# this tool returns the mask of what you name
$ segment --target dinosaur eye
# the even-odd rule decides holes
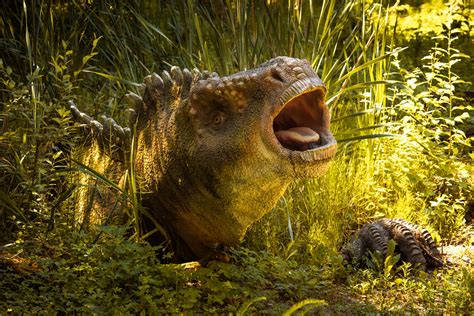
[[[214,127],[217,127],[221,125],[225,120],[225,116],[223,112],[217,111],[219,112],[214,113],[212,120],[212,123]]]

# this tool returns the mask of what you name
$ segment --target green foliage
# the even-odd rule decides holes
[[[390,171],[392,185],[411,192],[418,205],[424,208],[427,219],[443,237],[449,238],[464,225],[465,212],[468,201],[472,199],[473,192],[469,177],[473,169],[463,161],[472,159],[472,137],[467,137],[464,130],[474,110],[467,100],[455,92],[466,83],[453,72],[453,66],[468,57],[453,46],[462,30],[451,27],[446,34],[437,37],[444,45],[436,45],[425,58],[421,68],[410,72],[400,68],[397,60],[395,63],[402,77],[402,88],[395,88],[394,95],[389,113],[402,124],[391,127],[395,133],[402,134],[399,146],[387,161],[384,168]],[[393,164],[403,165],[398,171]]]
[[[3,125],[3,131],[0,137],[0,146],[2,153],[0,160],[0,181],[2,185],[0,200],[1,213],[0,228],[12,231],[27,224],[30,220],[39,221],[49,221],[53,224],[56,211],[64,201],[70,193],[69,187],[60,185],[65,179],[65,175],[58,172],[68,167],[69,163],[67,159],[68,151],[75,143],[69,111],[66,106],[66,96],[70,98],[72,85],[69,77],[63,77],[60,72],[46,72],[38,67],[24,81],[15,81],[10,67],[6,65],[0,59],[0,79],[5,88],[2,95],[8,101],[2,104],[0,118]],[[46,79],[55,81],[54,88],[62,97],[52,100],[48,91],[43,83]],[[2,234],[2,239],[10,237]]]
[[[403,4],[392,9],[393,14],[390,14],[390,24],[395,30],[397,34],[395,41],[396,46],[408,47],[405,54],[400,57],[406,68],[411,70],[419,66],[419,61],[428,54],[429,50],[439,42],[439,37],[446,34],[456,28],[461,30],[458,46],[463,51],[468,52],[472,46],[472,37],[474,33],[472,13],[472,2],[464,0],[450,0],[446,6],[446,1],[430,0],[413,5]],[[472,71],[467,67],[463,67],[462,64],[454,65],[455,72],[461,75],[467,81],[474,82],[474,76]]]
[[[305,263],[272,255],[264,251],[257,252],[244,248],[234,249],[231,253],[232,263],[226,264],[213,262],[207,267],[188,269],[183,265],[162,264],[156,260],[156,252],[162,250],[143,243],[132,242],[123,237],[123,228],[102,227],[103,235],[94,243],[91,235],[59,234],[47,240],[38,237],[27,245],[11,245],[2,249],[12,252],[23,251],[18,257],[27,255],[36,261],[39,269],[20,273],[16,272],[0,258],[0,287],[9,291],[0,291],[0,311],[16,313],[49,313],[148,314],[179,313],[292,314],[296,312],[329,314],[405,312],[444,313],[462,314],[469,311],[470,298],[467,294],[472,277],[472,268],[459,266],[444,270],[432,275],[424,273],[413,274],[411,268],[402,265],[395,273],[371,270],[334,269],[325,264]],[[333,266],[338,261],[334,257]]]
[[[358,226],[380,217],[401,217],[429,228],[438,241],[471,243],[468,203],[473,200],[472,135],[472,102],[459,91],[472,88],[465,82],[473,79],[466,53],[472,52],[472,9],[466,1],[432,1],[419,5],[388,6],[385,1],[206,1],[58,1],[8,1],[0,15],[0,80],[1,84],[0,103],[0,230],[0,289],[0,312],[33,313],[161,314],[166,313],[278,313],[309,312],[325,314],[408,313],[468,314],[471,302],[472,268],[455,265],[430,275],[400,263],[391,246],[384,262],[374,253],[367,271],[345,267],[337,250]],[[70,196],[74,194],[76,171],[92,174],[113,188],[116,184],[94,171],[71,162],[69,155],[81,142],[70,118],[67,102],[72,99],[92,115],[105,112],[123,121],[125,89],[133,89],[148,72],[166,69],[170,64],[214,70],[224,74],[251,67],[277,54],[308,58],[328,86],[328,100],[333,116],[332,126],[341,147],[329,173],[320,179],[296,181],[274,211],[253,227],[242,248],[232,250],[232,264],[211,263],[209,267],[192,270],[158,262],[156,254],[166,257],[162,249],[139,242],[141,216],[147,215],[140,205],[132,167],[127,170],[128,190],[117,191],[130,213],[132,229],[99,227],[99,232],[80,229]],[[34,259],[41,271],[20,273],[3,261],[2,252]]]
[[[249,245],[260,247],[285,256],[289,247],[300,256],[305,257],[309,255],[317,260],[324,260],[326,254],[335,252],[356,228],[369,221],[382,217],[393,217],[404,218],[428,228],[437,240],[443,239],[447,243],[456,241],[459,236],[458,232],[465,226],[469,203],[473,199],[472,138],[465,135],[472,123],[472,104],[457,91],[466,87],[466,83],[455,72],[453,67],[458,64],[466,65],[467,57],[456,47],[458,40],[468,31],[449,23],[454,17],[448,14],[443,22],[449,26],[449,31],[437,37],[437,43],[418,69],[411,71],[401,68],[402,62],[399,58],[404,52],[397,53],[390,69],[386,63],[370,71],[372,75],[381,75],[393,70],[390,78],[393,82],[387,91],[377,86],[359,93],[360,104],[373,106],[357,110],[357,105],[335,109],[336,115],[343,115],[334,119],[332,129],[336,131],[340,146],[338,155],[327,175],[320,179],[298,183],[288,191],[283,201],[277,207],[274,213],[268,215],[262,223],[256,226],[247,239]],[[366,138],[371,128],[397,137],[372,139],[355,142],[358,138]],[[288,220],[295,237],[291,240],[287,224]],[[351,94],[346,94],[341,104],[348,101]],[[344,109],[348,110],[345,115],[341,113]]]
[[[348,280],[348,286],[352,288],[355,297],[363,298],[368,304],[372,304],[379,307],[387,313],[408,313],[420,314],[428,313],[459,314],[468,313],[471,304],[471,300],[468,289],[472,280],[471,271],[465,268],[460,270],[451,269],[445,270],[435,275],[430,275],[421,272],[416,275],[411,274],[411,268],[402,265],[399,273],[388,277],[382,277],[372,270],[361,270],[350,276]]]
[[[160,251],[144,243],[131,242],[121,236],[121,230],[104,227],[104,233],[97,243],[90,245],[86,236],[82,236],[79,243],[72,238],[63,240],[66,244],[56,245],[48,245],[50,258],[39,257],[38,263],[43,271],[24,276],[18,275],[2,268],[1,286],[12,290],[1,294],[1,309],[14,311],[25,310],[31,313],[52,311],[69,313],[74,312],[113,313],[177,313],[187,311],[207,313],[224,312],[253,312],[257,311],[282,312],[310,295],[314,288],[301,281],[310,274],[314,274],[318,271],[315,267],[311,268],[299,267],[295,261],[288,262],[264,253],[255,253],[246,249],[236,250],[233,255],[236,265],[213,263],[209,267],[192,270],[186,269],[182,266],[157,263],[155,251]],[[40,249],[40,245],[36,244],[34,249]],[[289,274],[289,269],[294,271]]]

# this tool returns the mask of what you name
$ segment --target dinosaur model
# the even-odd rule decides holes
[[[345,260],[359,264],[363,264],[368,257],[370,252],[379,252],[384,260],[387,254],[387,248],[389,240],[394,240],[396,244],[395,253],[400,254],[401,262],[410,262],[413,266],[417,266],[423,270],[431,269],[443,266],[441,255],[430,233],[425,229],[415,224],[399,219],[382,218],[370,223],[366,224],[352,236],[351,240],[343,247],[342,253]]]
[[[272,209],[291,181],[297,178],[316,177],[325,173],[331,159],[335,156],[337,144],[330,130],[330,113],[324,101],[327,89],[306,60],[278,56],[253,69],[222,77],[214,73],[194,71],[172,67],[170,71],[147,76],[141,86],[141,96],[130,92],[127,97],[132,106],[131,125],[135,132],[120,126],[112,119],[103,117],[101,123],[71,105],[72,113],[76,120],[91,131],[95,140],[82,159],[84,164],[123,185],[123,170],[133,168],[143,205],[154,221],[164,228],[180,261],[201,259],[220,248],[239,244],[249,227]],[[97,213],[96,222],[103,222],[106,212],[102,211],[117,202],[101,194],[101,206],[91,211]],[[90,194],[84,191],[77,208],[85,210]]]

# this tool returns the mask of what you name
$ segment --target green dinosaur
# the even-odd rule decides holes
[[[73,104],[71,108],[76,120],[90,127],[97,140],[82,162],[119,181],[117,175],[122,175],[127,160],[133,161],[142,203],[157,223],[166,228],[179,260],[192,260],[207,257],[220,248],[239,244],[250,226],[271,210],[294,178],[315,177],[324,174],[336,152],[337,143],[330,131],[330,114],[324,101],[326,88],[307,60],[284,57],[277,57],[253,69],[222,77],[214,73],[194,71],[172,67],[170,73],[164,71],[161,75],[153,74],[144,79],[141,96],[132,93],[127,96],[134,108],[131,121],[135,129],[133,160],[129,159],[131,136],[130,129],[120,127],[112,119],[104,118],[102,124],[80,111]],[[108,208],[114,200],[101,195],[101,207]],[[78,207],[84,209],[90,195],[83,194]]]

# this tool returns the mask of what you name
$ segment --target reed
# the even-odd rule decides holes
[[[76,149],[77,140],[68,117],[67,100],[74,99],[86,111],[95,116],[105,113],[124,123],[125,104],[123,97],[127,90],[137,91],[137,83],[149,72],[166,69],[171,65],[216,71],[223,75],[249,68],[280,54],[308,59],[328,87],[327,102],[332,111],[332,128],[340,145],[338,156],[327,176],[312,181],[297,181],[271,215],[255,226],[248,239],[252,244],[288,251],[288,245],[315,243],[327,239],[326,246],[334,249],[348,230],[381,214],[382,210],[374,192],[374,183],[383,171],[380,159],[392,142],[400,124],[395,103],[386,101],[399,84],[392,75],[391,61],[404,50],[394,46],[393,8],[385,0],[262,1],[235,0],[217,1],[147,1],[143,0],[72,2],[35,0],[8,2],[2,9],[0,35],[2,88],[0,96],[4,130],[16,136],[0,138],[1,145],[5,150],[0,177],[7,183],[0,195],[0,200],[10,215],[24,219],[32,216],[24,209],[22,197],[27,192],[30,201],[45,188],[50,201],[42,206],[49,219],[54,217],[49,205],[55,190],[47,174],[65,165],[66,151],[59,155],[43,149],[63,144]],[[132,156],[128,176],[128,191],[119,193],[129,202],[132,227],[141,235],[140,223],[146,212],[139,204],[139,192],[135,183]],[[70,195],[72,181],[59,190]],[[67,197],[60,195],[55,206],[59,209]],[[21,106],[15,105],[12,100],[22,100]],[[15,98],[21,92],[27,99]],[[326,236],[343,236],[334,239]],[[45,135],[45,131],[55,131]]]

